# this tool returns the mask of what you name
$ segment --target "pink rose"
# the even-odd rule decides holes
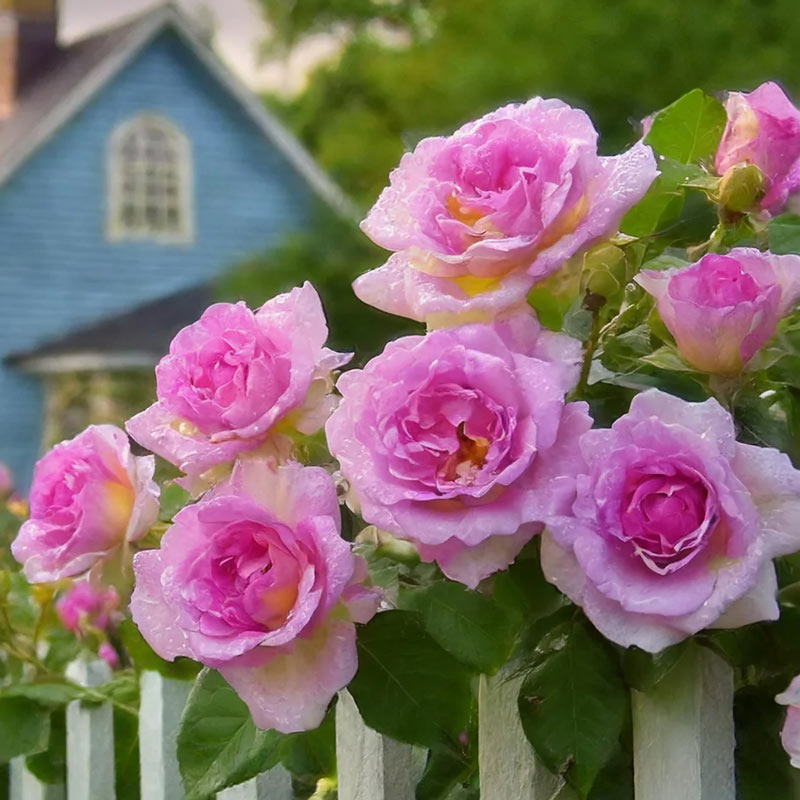
[[[395,252],[387,264],[358,278],[353,287],[361,300],[380,309],[438,326],[452,315],[468,315],[469,321],[487,321],[499,311],[523,303],[532,284],[558,269],[566,259],[593,242],[615,232],[624,213],[641,199],[658,173],[651,149],[640,143],[618,157],[597,156],[597,134],[587,114],[560,101],[535,98],[524,104],[506,106],[460,128],[452,136],[423,139],[413,152],[405,155],[361,227],[376,243]]]
[[[447,575],[473,587],[484,577],[507,566],[530,538],[542,528],[536,523],[562,508],[569,496],[570,482],[560,477],[561,462],[581,433],[592,425],[583,403],[565,405],[564,395],[575,383],[581,345],[566,336],[541,331],[532,315],[521,315],[494,326],[475,324],[395,340],[363,369],[346,372],[337,383],[344,400],[325,426],[329,445],[353,489],[364,520],[416,544],[424,560],[436,560]]]
[[[792,766],[800,769],[800,676],[796,676],[792,681],[786,691],[776,696],[775,700],[780,704],[788,706],[785,722],[781,734],[781,740],[784,748],[790,757]]]
[[[732,92],[728,96],[726,107],[728,121],[716,154],[715,167],[720,176],[737,164],[753,164],[761,170],[766,182],[766,193],[761,203],[763,208],[774,215],[782,211],[790,194],[800,187],[800,113],[777,84],[768,81],[749,93]]]
[[[14,557],[24,565],[24,573],[30,582],[46,582],[81,574],[125,541],[134,541],[145,534],[157,517],[159,489],[152,479],[155,465],[153,456],[138,457],[132,456],[126,433],[112,425],[98,425],[89,427],[73,439],[58,444],[36,464],[30,496],[30,517],[22,526],[11,547]]]
[[[656,298],[661,318],[676,340],[680,353],[689,364],[703,371],[719,374],[736,374],[775,333],[778,323],[800,296],[800,257],[795,255],[774,255],[749,248],[735,248],[726,255],[708,254],[691,266],[660,271],[644,270],[634,279]]]
[[[279,429],[312,433],[322,427],[333,405],[330,371],[350,361],[351,354],[338,354],[324,347],[328,332],[319,297],[310,283],[269,300],[255,313],[243,303],[211,305],[197,322],[181,330],[172,341],[169,352],[156,368],[158,402],[128,421],[127,428],[134,439],[195,478],[219,463],[232,461],[239,453],[255,449],[276,437]]]
[[[73,584],[65,594],[60,597],[56,603],[56,611],[64,627],[72,631],[76,632],[87,626],[102,629],[107,628],[110,623],[112,614],[119,606],[119,595],[114,587],[96,587],[88,580],[82,580]]]
[[[692,404],[653,389],[634,397],[629,413],[618,419],[610,429],[590,430],[579,439],[583,463],[573,467],[574,497],[571,514],[551,518],[542,541],[542,563],[545,576],[579,606],[602,633],[616,643],[656,652],[708,627],[734,627],[778,617],[776,576],[771,558],[800,550],[800,474],[785,455],[776,450],[737,443],[732,417],[713,399]]]
[[[248,705],[257,726],[291,732],[314,728],[319,724],[333,695],[353,678],[357,667],[354,621],[366,622],[376,610],[376,594],[360,586],[366,567],[340,536],[340,513],[334,481],[324,469],[291,463],[275,468],[267,461],[255,458],[237,462],[230,478],[213,489],[201,501],[178,512],[159,549],[140,552],[134,558],[136,585],[131,602],[132,617],[153,649],[166,660],[185,655],[217,669]]]
[[[119,665],[119,657],[113,646],[108,642],[103,642],[98,649],[98,656],[107,663],[110,668],[115,670]]]

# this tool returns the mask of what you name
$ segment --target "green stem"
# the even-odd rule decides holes
[[[587,390],[588,382],[593,358],[597,348],[601,326],[600,321],[600,306],[592,307],[592,321],[589,336],[586,342],[582,364],[578,383],[573,393],[573,398],[581,398]]]

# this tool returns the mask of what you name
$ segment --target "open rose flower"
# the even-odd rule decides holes
[[[777,84],[768,81],[749,93],[732,92],[728,96],[726,107],[728,121],[716,155],[715,164],[717,172],[722,175],[737,164],[753,164],[763,172],[767,191],[761,202],[763,208],[773,214],[779,213],[784,208],[788,197],[800,187],[800,113]]]
[[[506,106],[460,128],[452,136],[423,139],[413,152],[405,155],[361,228],[378,244],[395,252],[387,264],[358,278],[353,286],[361,300],[385,311],[429,323],[434,327],[454,316],[484,321],[524,300],[533,283],[558,269],[566,259],[593,242],[616,231],[623,214],[640,200],[658,173],[651,149],[640,143],[618,157],[598,157],[597,134],[588,116],[558,100],[535,98],[524,104]]]
[[[574,468],[575,495],[570,514],[551,518],[541,546],[544,575],[583,609],[595,626],[613,642],[656,652],[708,627],[734,627],[778,617],[776,576],[771,558],[800,550],[800,474],[785,455],[776,450],[737,443],[731,417],[713,398],[701,403],[689,403],[653,389],[634,397],[630,411],[607,429],[587,431],[579,440],[583,463]]]
[[[95,586],[88,580],[82,580],[73,584],[65,594],[60,597],[56,603],[56,611],[63,626],[69,630],[77,632],[85,627],[104,629],[108,627],[111,621],[113,613],[118,609],[120,600],[116,589],[112,586]]]
[[[30,582],[51,581],[83,573],[125,541],[134,541],[145,534],[157,517],[159,489],[152,479],[155,466],[153,456],[136,457],[131,454],[128,438],[123,431],[112,425],[91,426],[71,440],[58,444],[36,464],[30,495],[30,517],[22,526],[11,547],[14,557],[24,565],[24,573]]]
[[[787,690],[776,696],[775,700],[780,704],[788,706],[784,725],[781,734],[781,742],[791,761],[791,765],[796,768],[800,768],[800,676],[796,676],[792,681]]]
[[[661,318],[676,340],[680,353],[689,364],[706,372],[729,375],[737,373],[775,333],[778,323],[800,296],[800,256],[763,253],[753,248],[735,248],[726,255],[708,254],[691,266],[660,271],[645,270],[634,279],[656,298]]]
[[[311,434],[323,425],[332,407],[330,371],[347,363],[352,355],[333,352],[324,346],[328,331],[319,296],[307,281],[303,286],[269,300],[255,313],[243,303],[211,305],[197,322],[180,331],[156,369],[158,402],[127,422],[128,431],[136,441],[179,467],[191,477],[198,477],[215,465],[231,461],[239,454],[259,447],[285,429]]]
[[[592,426],[584,403],[565,405],[564,396],[575,381],[581,346],[571,338],[540,330],[533,316],[521,315],[494,325],[475,324],[399,339],[361,370],[346,372],[337,383],[344,399],[325,427],[331,452],[340,460],[342,473],[349,480],[364,520],[416,544],[424,560],[436,560],[447,575],[472,587],[490,573],[505,568],[541,526],[536,523],[562,507],[570,492],[562,463],[579,434]]]
[[[291,463],[275,468],[270,462],[255,458],[237,462],[229,479],[213,488],[201,501],[178,512],[159,549],[140,552],[134,558],[136,584],[131,603],[132,617],[153,649],[166,660],[185,655],[217,669],[248,705],[257,726],[287,733],[314,728],[321,722],[332,696],[353,678],[357,664],[354,621],[366,622],[376,610],[377,594],[361,586],[366,567],[340,536],[340,513],[334,481],[324,469]]]

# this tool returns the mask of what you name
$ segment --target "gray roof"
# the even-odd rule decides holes
[[[128,369],[154,366],[168,350],[170,342],[180,329],[198,320],[207,307],[215,301],[213,284],[206,283],[143,305],[123,314],[106,318],[89,326],[74,330],[63,336],[59,336],[33,349],[8,355],[3,362],[29,372],[40,373],[97,369]]]
[[[174,30],[212,74],[240,104],[245,112],[323,200],[343,214],[355,217],[358,212],[351,202],[322,170],[297,140],[264,106],[262,102],[238,81],[214,53],[183,12],[171,5],[163,5],[137,16],[130,21],[61,49],[50,62],[45,74],[23,92],[12,118],[0,123],[0,186],[7,179],[85,105],[158,34],[166,28]]]

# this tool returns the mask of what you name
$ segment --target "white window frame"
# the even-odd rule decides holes
[[[106,159],[107,191],[107,236],[110,241],[117,242],[130,240],[151,241],[167,244],[187,244],[194,241],[194,188],[193,164],[190,140],[177,125],[165,117],[156,113],[144,112],[127,119],[116,127],[109,138]],[[175,148],[176,158],[173,168],[176,174],[177,189],[178,227],[173,229],[149,227],[145,221],[131,226],[123,220],[123,209],[128,199],[123,190],[123,177],[125,166],[121,149],[125,140],[139,129],[159,129]],[[146,208],[146,181],[136,185],[137,189],[145,193],[140,199],[141,207]],[[146,162],[142,162],[140,169],[146,168]]]

